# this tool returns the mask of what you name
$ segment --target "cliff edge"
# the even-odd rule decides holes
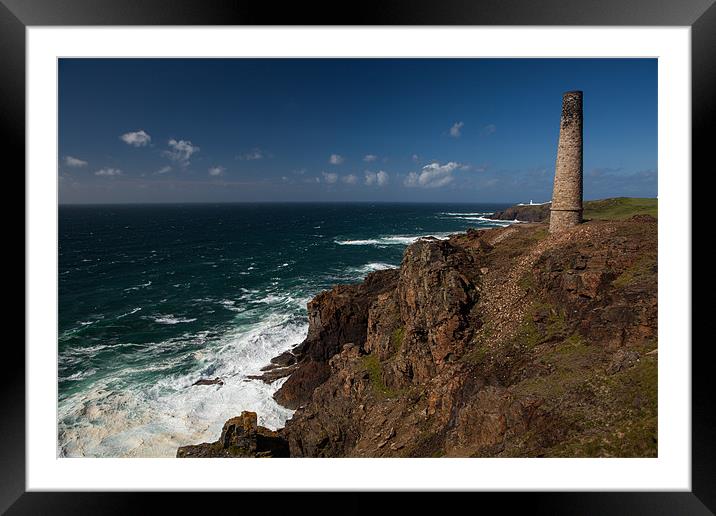
[[[297,411],[282,430],[270,434],[273,450],[283,450],[274,439],[284,440],[291,457],[539,457],[653,457],[657,455],[657,222],[651,215],[639,215],[623,220],[595,220],[552,236],[544,223],[518,224],[505,228],[468,231],[445,240],[423,239],[406,248],[400,269],[371,273],[362,284],[338,286],[317,296],[308,305],[310,326],[307,339],[292,352],[278,357],[261,378],[268,382],[289,374],[275,399]],[[180,448],[178,456],[228,456],[217,443]],[[238,453],[234,447],[233,456],[257,456],[253,451]]]
[[[620,220],[636,214],[644,214],[657,217],[658,206],[656,198],[636,198],[620,197],[606,199],[586,201],[583,204],[584,211],[583,215],[585,220]],[[495,220],[505,220],[527,222],[549,222],[551,202],[537,205],[518,204],[501,211],[498,211],[487,217]]]

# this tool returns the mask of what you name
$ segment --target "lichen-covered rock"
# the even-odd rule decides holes
[[[434,371],[461,355],[475,330],[480,328],[479,312],[473,311],[479,298],[479,283],[475,282],[475,262],[471,254],[448,241],[430,240],[425,239],[407,248],[403,259],[397,290],[401,318],[404,326],[404,346],[400,353],[405,357],[411,357],[414,351],[423,356],[416,348],[422,347],[427,348],[434,364],[428,367],[424,374],[418,374],[413,377],[420,382],[428,380]],[[413,368],[417,369],[419,363],[414,363]]]

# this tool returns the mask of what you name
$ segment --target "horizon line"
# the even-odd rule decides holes
[[[407,204],[502,204],[517,205],[526,201],[506,201],[502,200],[496,201],[417,201],[354,200],[346,201],[336,200],[332,201],[304,200],[285,201],[279,200],[270,200],[268,201],[161,201],[154,202],[150,201],[146,202],[89,202],[67,203],[58,203],[56,207],[87,206],[125,206],[140,205],[144,206],[149,205],[202,205],[233,204]],[[584,202],[600,200],[624,198],[639,199],[658,199],[658,196],[646,196],[642,197],[630,196],[612,196],[608,197],[604,197],[585,199]],[[546,204],[551,202],[551,198],[550,200],[535,204]]]

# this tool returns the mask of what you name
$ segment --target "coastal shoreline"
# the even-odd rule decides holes
[[[297,411],[274,436],[285,441],[291,456],[394,456],[655,456],[657,448],[656,425],[656,218],[638,211],[620,220],[594,220],[558,235],[547,235],[545,223],[520,224],[498,229],[472,230],[443,240],[423,239],[408,246],[399,270],[373,272],[357,285],[340,286],[320,294],[309,303],[309,330],[307,339],[290,353],[277,356],[263,378],[270,383],[278,368],[289,375],[275,396],[278,402]],[[206,443],[191,449],[208,457],[219,445]],[[234,456],[248,456],[244,449],[232,443]],[[615,203],[600,201],[602,206],[614,208]],[[223,431],[219,442],[230,442]],[[258,430],[249,429],[255,443]],[[187,456],[184,446],[177,455]],[[272,455],[264,449],[260,456]]]

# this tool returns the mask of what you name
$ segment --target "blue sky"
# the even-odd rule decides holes
[[[657,61],[653,59],[61,59],[59,65],[59,186],[61,203],[301,201],[514,202],[550,200],[563,91],[584,90],[584,166],[586,199],[620,196],[654,197],[657,193]]]

